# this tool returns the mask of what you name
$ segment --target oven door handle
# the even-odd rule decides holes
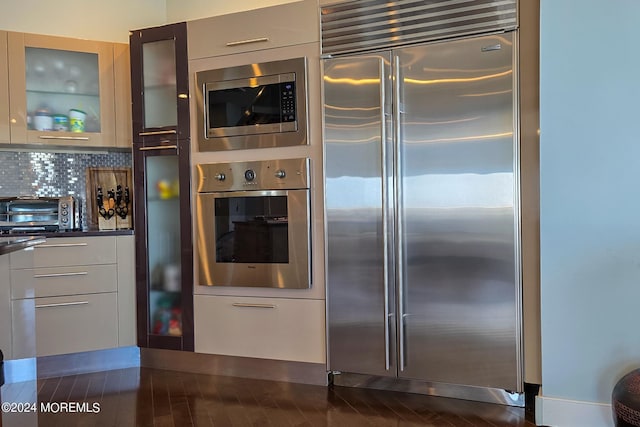
[[[215,198],[222,198],[245,197],[261,197],[284,196],[288,196],[291,190],[257,190],[250,190],[222,192],[216,192],[198,193],[199,196],[212,196]],[[304,189],[302,190],[308,191],[308,189]]]

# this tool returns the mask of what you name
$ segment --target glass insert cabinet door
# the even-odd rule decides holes
[[[0,73],[0,144],[6,143],[10,143],[9,111],[9,89],[8,76],[6,72]],[[7,31],[0,31],[0,66],[4,70],[8,70],[7,55]]]
[[[101,128],[100,107],[99,66],[98,55],[94,53],[67,51],[63,50],[25,47],[26,96],[28,117],[27,124],[28,130],[51,131],[94,132],[99,133]]]
[[[143,105],[144,109],[143,124],[144,129],[153,128],[175,127],[177,123],[177,111],[175,103],[177,95],[176,78],[175,39],[171,39],[145,43],[142,45],[143,85]]]
[[[149,316],[150,334],[178,336],[182,336],[181,281],[179,169],[177,156],[150,156],[146,158],[147,222],[147,229],[148,273],[150,292],[149,299]]]
[[[114,145],[115,131],[113,46],[108,43],[17,33],[9,33],[8,39],[9,53],[10,113],[12,141],[18,143],[35,142],[68,143],[76,142],[82,145]]]
[[[185,139],[189,137],[189,127],[188,70],[186,22],[132,31],[130,37],[131,69],[131,82],[133,102],[133,132],[134,142],[143,143],[169,141],[177,139]]]

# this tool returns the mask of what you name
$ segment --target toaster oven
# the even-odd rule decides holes
[[[4,233],[33,232],[47,232],[75,230],[79,228],[79,203],[73,196],[53,197],[26,197],[20,196],[0,198],[0,231]]]

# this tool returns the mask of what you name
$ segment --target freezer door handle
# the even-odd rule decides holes
[[[399,368],[401,372],[406,368],[405,358],[405,330],[404,297],[403,260],[404,256],[403,249],[403,231],[402,212],[400,212],[400,203],[402,199],[401,170],[402,166],[401,161],[401,142],[402,138],[401,121],[402,107],[399,57],[394,54],[393,61],[393,90],[394,96],[393,100],[396,108],[396,113],[394,116],[394,150],[396,154],[394,157],[394,197],[393,204],[396,217],[395,228],[395,239],[397,259],[396,275],[397,291],[397,302],[399,317],[398,333],[399,357]]]
[[[390,316],[389,297],[389,260],[388,237],[388,205],[387,166],[386,143],[387,136],[386,127],[386,117],[385,113],[386,99],[385,93],[386,91],[385,65],[383,59],[379,58],[380,76],[380,134],[381,142],[380,146],[381,176],[382,210],[383,240],[383,278],[384,308],[384,316],[385,368],[388,372],[390,369],[390,331],[389,320]]]

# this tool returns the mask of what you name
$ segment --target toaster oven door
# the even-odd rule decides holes
[[[23,199],[17,198],[6,204],[5,211],[3,215],[5,220],[4,225],[12,230],[44,231],[48,228],[57,228],[58,224],[58,198],[28,198]]]

